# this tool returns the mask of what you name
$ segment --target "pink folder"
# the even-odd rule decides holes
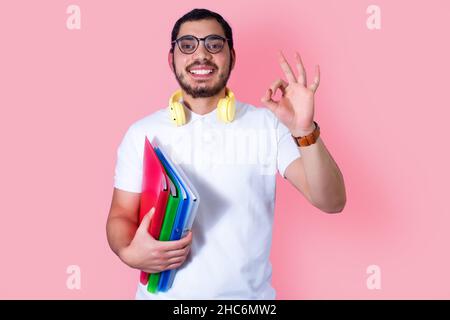
[[[147,137],[145,137],[143,168],[143,173],[142,188],[140,204],[139,222],[141,222],[144,216],[149,212],[152,207],[155,207],[155,211],[149,228],[150,235],[156,239],[159,239],[161,228],[164,218],[167,202],[169,195],[169,181],[164,169],[151,144]],[[143,285],[147,284],[149,275],[145,272],[141,272],[140,281]]]

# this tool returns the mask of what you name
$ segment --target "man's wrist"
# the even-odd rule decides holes
[[[306,136],[312,133],[315,129],[315,123],[313,122],[310,126],[309,128],[305,129],[297,129],[291,130],[291,135],[296,138]]]
[[[130,246],[125,246],[118,250],[118,257],[126,264],[130,266],[134,264],[132,260],[133,260],[131,254],[130,250]]]
[[[308,131],[299,130],[295,130],[295,134],[297,134],[300,136],[294,136],[291,131],[291,134],[295,142],[298,147],[305,147],[315,143],[319,137],[320,133],[320,128],[318,124],[314,120],[314,128],[309,134]]]

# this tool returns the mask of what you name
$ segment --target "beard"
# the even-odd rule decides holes
[[[221,91],[226,85],[231,74],[232,56],[230,59],[228,67],[228,71],[225,73],[218,73],[219,80],[216,84],[211,87],[206,86],[196,87],[191,86],[186,80],[186,76],[182,73],[178,73],[173,59],[173,63],[172,61],[175,77],[181,88],[189,95],[193,98],[201,98],[212,97],[220,93]],[[219,70],[216,66],[211,64],[205,64],[215,68],[215,70]]]

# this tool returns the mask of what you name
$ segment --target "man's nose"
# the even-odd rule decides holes
[[[211,57],[211,53],[207,51],[206,47],[205,46],[205,41],[203,40],[202,39],[199,43],[197,50],[194,53],[194,58],[200,59],[201,60],[206,58],[210,59]]]

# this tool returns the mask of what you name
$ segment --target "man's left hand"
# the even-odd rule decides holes
[[[316,65],[316,72],[313,83],[307,87],[306,73],[300,56],[297,51],[295,56],[296,66],[299,74],[297,78],[281,51],[279,51],[279,62],[282,69],[288,80],[288,83],[282,79],[275,80],[264,96],[260,101],[271,110],[275,115],[290,131],[292,135],[296,137],[308,135],[314,130],[314,95],[319,85],[320,79],[320,72],[319,65]],[[278,87],[283,95],[279,101],[272,100],[272,98]]]

